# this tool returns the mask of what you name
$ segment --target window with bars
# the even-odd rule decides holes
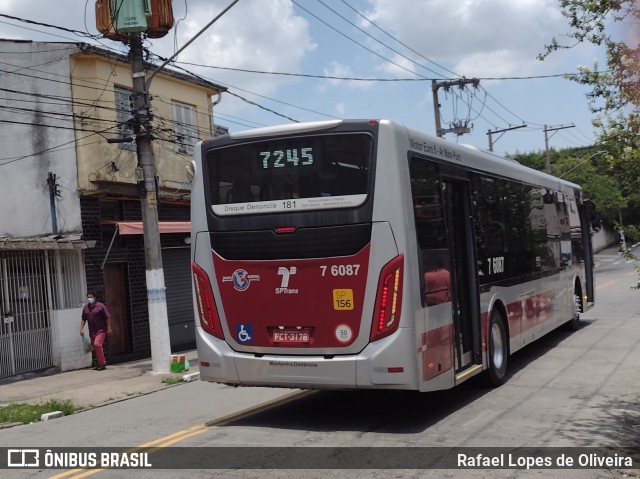
[[[191,155],[193,152],[193,148],[198,139],[195,116],[195,109],[193,106],[173,101],[172,103],[173,111],[173,120],[175,139],[175,151],[182,154]]]
[[[133,137],[133,128],[129,120],[133,118],[131,111],[130,96],[133,91],[120,87],[115,87],[116,119],[118,136],[123,139],[129,137]],[[134,140],[130,142],[122,143],[118,143],[119,148],[134,151],[136,150],[136,144]]]

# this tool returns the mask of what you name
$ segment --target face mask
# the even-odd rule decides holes
[[[93,304],[95,302],[95,298],[88,298],[87,300],[88,304]]]

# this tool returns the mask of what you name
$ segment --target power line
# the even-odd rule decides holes
[[[428,62],[454,75],[455,76],[459,77],[461,76],[454,72],[426,57],[420,53],[404,43],[394,36],[389,33],[346,2],[345,0],[340,0],[342,3],[352,10],[359,16],[375,27],[379,30],[384,34],[423,59]]]
[[[259,73],[263,74],[296,76],[337,80],[360,81],[430,81],[426,78],[397,79],[377,79],[327,76],[319,75],[281,73],[277,72],[265,72],[245,70],[249,73]],[[55,29],[97,41],[101,37],[90,33],[8,15],[0,14],[3,17],[15,21]],[[342,0],[340,1],[384,34],[423,59],[446,71],[456,75],[456,73],[432,61],[384,30],[374,22]],[[526,80],[565,77],[570,74],[557,74],[553,75],[546,75],[515,77],[492,77],[478,78],[483,81],[502,80]],[[332,29],[368,51],[401,68],[403,67],[379,54],[347,36],[294,1],[293,3]],[[481,110],[474,109],[472,105],[460,97],[459,100],[468,105],[470,111],[487,121],[489,120],[482,114],[483,108],[494,114],[502,121],[507,124],[511,124],[493,110],[486,102],[486,96]],[[424,68],[425,67],[405,56],[369,34],[329,7],[325,3],[319,2],[327,8],[380,44],[418,65]],[[327,117],[338,118],[332,115],[317,112],[271,98],[262,96],[270,100]],[[280,114],[271,109],[267,108],[245,99],[236,94],[237,97],[264,110],[277,114],[288,119],[292,119],[284,115]],[[520,117],[507,108],[493,96],[489,94],[489,98],[517,118],[522,121]],[[58,36],[46,32],[8,23],[9,25],[35,31],[49,35]],[[221,67],[209,67],[216,68],[243,71],[242,69],[236,69]],[[404,69],[416,75],[420,75],[406,68]],[[112,51],[118,50],[108,48]],[[242,90],[236,87],[231,87]]]
[[[382,42],[358,26],[329,6],[321,0],[315,0],[319,3],[349,24],[376,42],[380,44],[384,47],[404,58],[410,62],[436,75],[439,75],[439,73],[417,62],[411,58],[405,55],[386,44]]]
[[[394,65],[401,69],[418,76],[423,76],[418,73],[407,68],[389,59],[378,53],[342,32],[338,29],[322,19],[307,9],[303,7],[295,0],[291,0],[293,4],[294,4],[325,25],[340,35],[346,38],[357,45],[382,59],[389,63]]]
[[[304,78],[309,78],[335,80],[371,82],[419,82],[430,81],[430,78],[384,78],[362,77],[345,77],[329,75],[310,74],[282,72],[267,71],[247,69],[206,65],[188,62],[175,62],[178,64],[194,66],[198,67],[222,70],[256,74],[280,76],[286,76]]]
[[[306,12],[335,31],[363,48],[388,62],[414,74],[422,77],[426,80],[423,76],[392,61],[356,41],[318,17],[307,9],[303,7],[296,1],[292,0],[293,3]],[[467,105],[469,112],[467,116],[467,119],[460,122],[454,119],[453,124],[461,123],[468,124],[471,117],[471,112],[477,113],[477,117],[480,117],[488,121],[483,115],[482,112],[485,108],[491,112],[507,124],[511,124],[508,122],[496,112],[488,106],[485,99],[482,107],[479,111],[473,108],[471,98],[467,101],[461,96],[455,96],[458,100]],[[392,51],[400,55],[404,58],[430,71],[435,73],[434,71],[416,62],[373,37],[361,29],[329,7],[320,0],[316,0],[320,3],[340,17],[376,41]],[[501,106],[506,109],[506,108],[493,97],[489,97]],[[514,113],[507,109],[511,114],[517,117]],[[441,120],[438,113],[437,122]],[[453,106],[454,110],[457,109],[455,103]],[[457,114],[454,113],[454,118],[457,118]],[[353,9],[358,14],[357,10]]]
[[[100,38],[100,36],[89,34],[89,33],[58,26],[53,25],[26,19],[9,15],[4,14],[0,14],[0,17],[2,17],[16,21],[44,27],[51,28],[75,34],[76,35],[91,38],[93,39]]]
[[[35,157],[47,152],[56,150],[61,147],[81,141],[97,134],[99,135],[107,132],[116,127],[111,127],[101,131],[96,131],[82,138],[72,140],[56,146],[52,147],[30,154],[12,158],[6,159],[0,158],[0,161],[5,161],[2,163],[0,163],[0,167],[4,166],[8,164],[23,160],[28,158]]]
[[[241,96],[228,91],[227,93],[249,104],[274,114],[289,120],[296,123],[299,123],[299,120],[297,120],[268,108],[258,104]]]

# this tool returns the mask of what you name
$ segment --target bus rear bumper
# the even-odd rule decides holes
[[[367,388],[418,389],[416,369],[415,351],[412,330],[401,328],[393,335],[370,344],[359,354],[339,355],[328,357],[317,355],[259,355],[251,353],[239,353],[231,349],[226,342],[211,337],[198,328],[197,338],[201,380],[237,385],[254,386],[269,386],[322,389]]]

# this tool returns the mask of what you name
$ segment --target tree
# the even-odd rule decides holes
[[[640,191],[640,107],[640,45],[628,45],[632,37],[624,38],[625,33],[630,34],[631,25],[637,26],[640,21],[640,3],[636,0],[560,0],[563,15],[567,18],[571,30],[569,36],[575,43],[564,45],[554,38],[538,58],[543,60],[555,51],[574,47],[585,41],[604,48],[606,53],[606,69],[602,70],[596,61],[593,66],[580,66],[575,74],[568,75],[570,80],[592,87],[587,95],[590,108],[594,115],[592,122],[599,131],[599,147],[607,151],[600,160],[603,164],[599,172],[611,178],[601,184],[593,185],[595,191],[615,187],[620,193],[620,198],[607,206],[614,210],[616,202],[627,205],[627,213],[638,210],[640,199],[636,192]],[[591,179],[583,182],[584,189],[590,183]],[[623,31],[622,37],[615,36]],[[637,222],[638,216],[632,219]]]
[[[587,198],[591,200],[597,205],[598,211],[603,221],[613,228],[618,220],[620,210],[627,207],[631,197],[623,195],[623,191],[619,188],[615,177],[608,173],[608,163],[609,153],[603,149],[591,147],[589,148],[571,148],[558,150],[552,149],[550,153],[553,167],[553,174],[567,180],[581,185]],[[532,152],[528,153],[516,153],[511,158],[526,166],[542,171],[546,171],[546,160],[544,152]]]
[[[637,0],[560,0],[563,13],[568,20],[571,28],[570,37],[577,41],[571,45],[562,45],[554,38],[543,54],[538,57],[542,60],[554,51],[573,47],[585,41],[605,47],[607,66],[606,70],[601,70],[597,62],[591,67],[580,66],[577,73],[568,76],[570,80],[592,87],[588,96],[590,109],[594,114],[593,125],[600,130],[599,142],[609,153],[607,159],[612,175],[618,179],[621,186],[631,191],[637,191],[640,184],[640,80],[638,66],[640,62],[640,46],[630,47],[623,38],[619,39],[607,31],[619,31],[619,25],[631,25],[640,21],[640,5]]]

